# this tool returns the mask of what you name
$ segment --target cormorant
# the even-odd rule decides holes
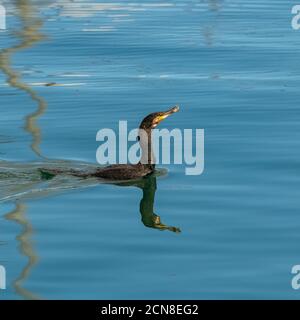
[[[44,168],[40,169],[42,176],[46,178],[60,174],[65,174],[84,178],[93,177],[115,181],[128,180],[133,180],[145,177],[151,174],[155,171],[155,158],[153,153],[151,135],[151,130],[155,128],[163,120],[172,114],[179,111],[179,107],[175,106],[169,110],[162,112],[155,112],[150,114],[143,119],[139,127],[139,141],[141,148],[141,160],[136,164],[121,164],[106,166],[108,167],[99,168],[92,172],[83,172],[76,170],[48,169]]]

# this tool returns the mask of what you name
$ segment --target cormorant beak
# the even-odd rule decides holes
[[[179,106],[175,106],[169,110],[165,112],[162,112],[162,114],[155,118],[155,125],[159,124],[160,122],[168,117],[174,113],[178,112],[179,110]]]

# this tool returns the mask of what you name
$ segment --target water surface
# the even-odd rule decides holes
[[[292,0],[242,0],[163,1],[113,2],[111,1],[3,1],[8,10],[8,30],[0,32],[0,87],[1,107],[0,130],[0,264],[6,266],[8,289],[0,292],[0,299],[135,299],[139,298],[164,299],[300,298],[300,293],[291,288],[291,267],[300,263],[299,249],[300,237],[299,197],[300,115],[298,103],[300,96],[299,33],[290,26]],[[150,112],[167,109],[175,104],[181,105],[181,111],[162,125],[167,128],[205,128],[205,172],[199,176],[185,176],[185,166],[165,165],[169,172],[146,185],[119,186],[66,178],[41,181],[35,169],[45,162],[67,166],[95,166],[96,134],[100,128],[118,128],[118,120],[128,120],[130,128],[135,128],[143,117]],[[160,223],[168,227],[156,228]]]

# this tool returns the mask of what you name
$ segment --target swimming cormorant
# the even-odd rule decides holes
[[[179,107],[175,106],[169,110],[162,112],[155,112],[150,114],[143,119],[139,127],[139,141],[141,148],[141,160],[136,164],[118,164],[96,169],[92,172],[83,172],[76,170],[48,169],[43,168],[39,170],[46,179],[59,174],[65,174],[84,178],[93,177],[115,181],[138,179],[152,174],[155,170],[155,158],[153,153],[151,135],[151,130],[155,128],[163,120],[172,114],[179,111]]]

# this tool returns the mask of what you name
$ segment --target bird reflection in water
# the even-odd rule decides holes
[[[143,224],[147,227],[153,228],[161,230],[168,230],[176,233],[180,233],[182,231],[178,227],[170,226],[162,223],[160,216],[154,213],[154,204],[156,189],[157,189],[156,178],[151,176],[145,179],[143,179],[141,187],[143,192],[143,197],[140,203],[140,211],[142,218]]]
[[[140,202],[140,212],[143,224],[147,227],[162,230],[168,230],[177,233],[181,232],[180,228],[166,225],[167,224],[162,223],[160,216],[154,213],[154,208],[155,196],[157,188],[156,175],[153,175],[146,177],[135,183],[130,182],[128,183],[122,183],[117,185],[122,186],[131,186],[133,185],[141,189],[142,189],[143,196]]]

